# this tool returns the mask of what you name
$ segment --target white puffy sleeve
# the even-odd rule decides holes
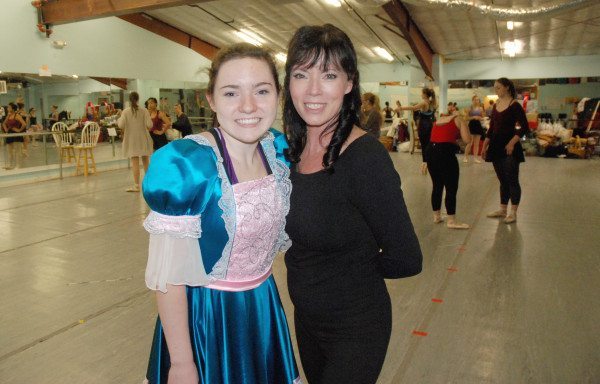
[[[215,181],[209,175],[217,173],[209,165],[214,162],[208,149],[190,140],[179,140],[162,148],[153,154],[151,163],[143,183],[144,198],[152,210],[144,222],[144,227],[150,233],[148,259],[145,276],[146,286],[151,289],[166,292],[168,284],[175,285],[204,286],[211,283],[204,266],[199,240],[201,236],[201,213],[212,190],[209,186]],[[199,164],[203,165],[199,171]]]
[[[147,288],[167,292],[167,284],[176,285],[203,286],[211,282],[206,272],[202,261],[199,242],[201,232],[200,227],[200,216],[168,216],[152,211],[144,222],[144,226],[150,234],[148,260],[145,275],[145,280]]]

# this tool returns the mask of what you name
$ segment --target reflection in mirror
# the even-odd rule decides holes
[[[206,97],[206,83],[185,82],[177,88],[160,88],[159,93],[159,109],[166,112],[177,127],[177,121],[183,119],[177,113],[174,107],[177,103],[182,107],[181,111],[189,120],[192,125],[192,132],[197,133],[203,131],[212,126],[212,112],[208,104]]]
[[[50,77],[41,77],[35,74],[0,73],[0,81],[6,82],[6,89],[0,86],[0,120],[6,120],[7,105],[14,102],[22,103],[23,108],[20,112],[26,124],[24,132],[7,134],[4,129],[0,135],[2,167],[0,185],[6,185],[25,179],[29,173],[36,179],[57,177],[59,169],[61,175],[63,167],[68,174],[75,171],[76,161],[76,154],[74,150],[65,150],[67,146],[76,145],[81,142],[81,133],[86,121],[93,121],[102,125],[98,141],[98,149],[95,150],[96,162],[112,162],[114,166],[121,167],[119,145],[115,146],[107,127],[114,122],[115,107],[122,107],[123,93],[127,86],[127,80],[67,75],[54,75]],[[69,131],[63,135],[52,132],[52,126],[56,129],[62,128]],[[16,139],[17,145],[11,145]]]

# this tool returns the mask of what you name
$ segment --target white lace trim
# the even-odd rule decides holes
[[[187,237],[196,238],[201,238],[200,215],[188,216],[177,216],[165,215],[151,210],[143,224],[145,229],[151,234],[157,235],[160,234],[167,234],[176,238],[183,238]]]
[[[225,279],[234,237],[236,232],[236,212],[235,199],[232,186],[228,179],[220,152],[217,146],[212,144],[207,138],[200,134],[187,135],[184,139],[190,139],[201,145],[212,147],[217,159],[216,163],[218,174],[221,180],[221,184],[222,196],[219,200],[218,204],[223,213],[222,216],[228,236],[228,240],[222,252],[222,256],[214,266],[210,274],[210,278],[221,279]],[[274,144],[274,136],[271,132],[267,131],[260,142],[265,154],[265,157],[275,177],[277,189],[281,197],[283,210],[282,221],[277,241],[273,250],[274,253],[286,251],[291,245],[291,241],[285,230],[285,220],[290,208],[290,197],[292,186],[290,179],[290,171],[288,166],[282,161],[277,159]]]
[[[271,132],[267,132],[267,134],[261,141],[264,152],[272,171],[276,178],[276,184],[282,200],[282,208],[283,212],[282,216],[283,220],[274,252],[284,252],[291,247],[291,241],[285,230],[285,219],[289,213],[290,205],[290,198],[292,187],[290,177],[290,169],[285,163],[277,158],[274,143],[274,136]]]
[[[200,134],[186,136],[185,139],[190,139],[199,144],[211,147],[216,156],[217,160],[216,164],[219,177],[221,181],[221,187],[222,195],[218,202],[218,206],[222,211],[222,218],[225,224],[225,228],[228,235],[228,240],[223,249],[221,258],[215,264],[209,274],[212,278],[219,279],[225,279],[233,240],[236,230],[236,217],[235,200],[232,187],[227,176],[223,163],[223,160],[217,147],[210,142],[207,138]]]

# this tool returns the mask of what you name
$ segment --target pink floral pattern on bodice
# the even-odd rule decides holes
[[[275,178],[272,174],[260,179],[240,183],[233,185],[233,189],[236,208],[236,229],[232,245],[232,249],[225,281],[245,281],[254,279],[263,275],[269,271],[276,253],[274,247],[277,241],[280,229],[284,222],[282,203],[280,195],[277,191]]]

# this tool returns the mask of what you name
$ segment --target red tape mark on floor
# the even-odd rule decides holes
[[[466,249],[466,247],[464,246],[462,246],[458,248],[458,252],[464,252]]]
[[[451,267],[447,268],[448,271],[453,272],[457,272],[458,270],[458,268],[454,267]]]
[[[431,301],[437,303],[442,303],[443,301],[442,299],[436,298],[432,298]]]
[[[423,337],[428,335],[428,333],[426,332],[414,330],[413,329],[412,334],[417,336],[421,336]]]

